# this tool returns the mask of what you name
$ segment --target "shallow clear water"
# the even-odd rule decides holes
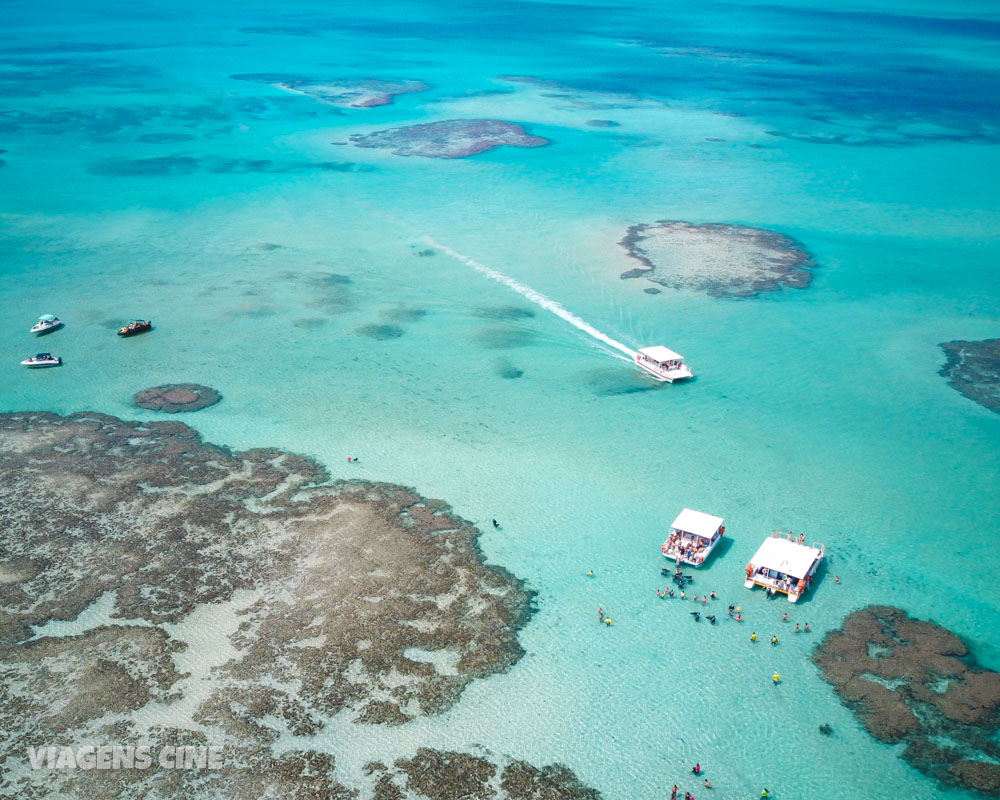
[[[99,411],[130,418],[156,418],[130,405],[136,390],[167,382],[202,382],[222,391],[221,404],[181,419],[210,441],[234,447],[277,446],[315,456],[336,476],[403,482],[485,526],[483,551],[538,591],[538,612],[521,636],[527,655],[510,673],[473,684],[452,712],[390,730],[332,723],[312,744],[333,750],[348,777],[376,752],[384,761],[420,746],[483,747],[541,763],[559,759],[610,798],[653,797],[701,761],[720,796],[752,795],[890,798],[947,796],[862,731],[807,660],[813,643],[855,607],[888,602],[957,631],[985,665],[1000,669],[996,535],[999,417],[953,391],[939,375],[942,341],[1000,336],[997,203],[998,59],[1000,20],[989,4],[765,5],[469,3],[459,7],[402,1],[364,10],[353,4],[131,4],[7,4],[0,60],[2,184],[0,387],[3,410]],[[654,297],[617,275],[632,266],[617,243],[629,225],[661,219],[737,223],[779,230],[803,242],[819,264],[811,288],[736,301],[668,290]],[[743,604],[745,623],[695,624],[680,603],[656,598],[665,528],[684,505],[724,516],[731,541],[697,577],[693,590]],[[352,133],[462,116],[511,120],[554,142],[541,149],[504,148],[463,160],[405,158],[343,144]],[[741,567],[772,528],[799,530],[828,545],[832,573],[799,608],[743,590]],[[422,255],[429,238],[539,291],[612,338],[632,346],[662,343],[685,354],[698,376],[691,384],[653,388],[611,349],[447,254]],[[421,79],[433,88],[379,108],[341,110],[228,75],[248,72]],[[39,313],[57,313],[67,326],[36,344],[25,333]],[[23,371],[16,362],[42,348],[65,358],[59,370]],[[118,342],[113,331],[132,315],[153,319],[155,333]],[[795,636],[779,617],[787,609],[815,632]],[[780,647],[748,643],[750,631],[781,634]],[[302,28],[313,36],[245,32],[270,26]],[[532,75],[561,87],[499,80],[500,75]],[[372,326],[397,326],[395,338],[371,339]],[[510,319],[496,310],[511,306],[535,312]],[[618,128],[588,127],[590,119],[616,120]],[[597,627],[599,604],[615,624]]]

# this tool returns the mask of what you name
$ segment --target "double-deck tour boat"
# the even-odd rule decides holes
[[[136,335],[148,331],[152,329],[151,321],[146,320],[133,320],[118,330],[117,335],[124,337]]]
[[[33,367],[49,367],[61,365],[62,361],[61,357],[55,357],[48,353],[40,353],[33,357],[30,357],[20,362],[22,366]]]
[[[660,548],[663,556],[680,564],[699,566],[704,562],[721,539],[725,531],[722,518],[693,510],[684,508],[673,522],[669,536]]]
[[[36,324],[31,328],[29,332],[39,334],[46,333],[55,330],[63,325],[62,321],[55,316],[50,314],[46,314],[41,316]]]
[[[786,594],[789,602],[795,603],[810,587],[817,569],[825,554],[825,546],[821,544],[806,545],[804,534],[797,536],[790,532],[786,533],[775,531],[761,545],[745,569],[746,576],[745,587],[761,586],[770,594],[778,592]]]
[[[635,355],[635,364],[661,382],[672,382],[692,378],[693,374],[685,364],[683,356],[661,345],[639,349]]]

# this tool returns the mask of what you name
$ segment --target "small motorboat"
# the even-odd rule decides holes
[[[36,324],[28,331],[31,333],[43,334],[54,330],[62,326],[64,323],[55,316],[50,314],[46,314],[41,316]]]
[[[20,362],[22,366],[35,367],[47,367],[58,366],[63,363],[61,357],[54,356],[49,353],[40,353],[35,356],[28,358]]]
[[[118,330],[117,335],[125,337],[143,333],[152,329],[151,321],[146,320],[133,320]]]

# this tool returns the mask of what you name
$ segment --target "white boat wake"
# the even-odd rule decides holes
[[[506,286],[537,305],[559,317],[594,338],[627,355],[633,361],[637,355],[634,350],[608,336],[568,310],[559,303],[543,295],[530,287],[446,246],[429,237],[425,237],[424,241],[434,248],[471,267],[487,277]]]

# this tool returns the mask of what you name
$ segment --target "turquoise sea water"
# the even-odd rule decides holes
[[[1000,17],[987,2],[793,5],[507,2],[340,4],[7,4],[0,41],[0,309],[0,400],[3,410],[100,411],[128,418],[159,418],[130,405],[134,391],[166,382],[203,382],[223,392],[221,404],[182,419],[210,441],[238,448],[272,445],[313,455],[336,476],[403,482],[484,526],[483,551],[538,591],[538,612],[520,637],[528,654],[507,674],[472,684],[453,711],[392,730],[333,723],[308,745],[332,750],[347,780],[375,755],[386,761],[424,745],[465,749],[478,745],[540,764],[559,759],[611,799],[658,797],[700,760],[719,797],[755,797],[766,784],[778,798],[924,798],[947,795],[863,732],[807,659],[814,642],[855,607],[889,602],[958,632],[986,666],[1000,670],[997,530],[1000,418],[952,390],[939,375],[942,341],[1000,337],[1000,248],[995,175],[1000,174]],[[734,223],[778,230],[803,242],[819,264],[811,288],[736,301],[668,290],[654,297],[617,275],[632,266],[617,243],[629,225],[661,219]],[[516,121],[554,144],[540,149],[503,148],[462,160],[406,158],[344,144],[350,135],[415,122],[478,117]],[[680,603],[656,598],[665,528],[684,505],[724,516],[731,541],[697,577],[692,592],[719,592],[720,625],[695,624]],[[687,385],[652,387],[607,347],[447,254],[423,255],[428,237],[532,287],[630,347],[661,343],[685,353],[698,378]],[[743,590],[742,566],[773,528],[800,531],[827,544],[832,574],[798,607]],[[432,87],[379,108],[342,110],[228,75],[255,71],[319,78],[414,78]],[[57,313],[67,325],[37,347],[25,331],[40,313]],[[26,372],[16,362],[42,347],[64,357],[63,369]],[[132,315],[153,319],[155,334],[117,342],[113,330]],[[784,610],[815,631],[795,636],[779,619]],[[749,644],[750,630],[783,638],[778,648]],[[371,339],[365,326],[400,327],[398,338]],[[728,602],[743,604],[742,626],[724,617]],[[615,619],[612,628],[597,627],[599,604]],[[530,76],[553,84],[501,81],[503,75]],[[534,310],[512,320],[498,308]]]

